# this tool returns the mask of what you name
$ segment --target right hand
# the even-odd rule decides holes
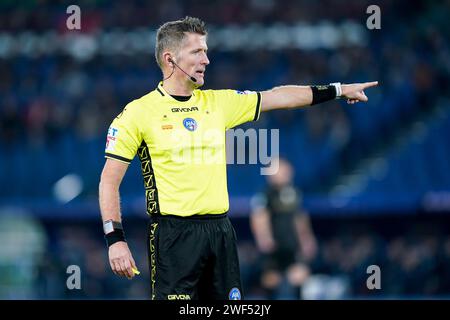
[[[135,262],[129,249],[127,243],[123,241],[120,241],[113,244],[109,247],[109,253],[108,251],[110,265],[113,272],[117,275],[126,277],[131,280],[135,275],[132,268],[136,268]]]
[[[347,99],[347,103],[349,104],[353,104],[359,102],[367,102],[369,98],[365,95],[364,90],[365,89],[378,85],[378,81],[374,81],[372,82],[359,83],[349,84],[344,84],[341,86],[342,90],[342,97]]]

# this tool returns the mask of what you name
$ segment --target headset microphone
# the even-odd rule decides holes
[[[195,77],[194,79],[194,77],[190,75],[186,72],[173,61],[174,60],[170,58],[169,61],[170,62],[172,63],[179,69],[189,77],[191,81],[193,81],[195,84],[197,81]]]

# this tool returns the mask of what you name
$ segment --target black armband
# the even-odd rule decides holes
[[[312,92],[312,101],[311,105],[319,104],[320,103],[331,100],[335,99],[337,96],[337,90],[336,86],[332,85],[321,85],[319,86],[311,86]]]
[[[114,231],[108,233],[104,236],[108,247],[117,242],[122,241],[126,242],[125,235],[123,229],[114,229]]]

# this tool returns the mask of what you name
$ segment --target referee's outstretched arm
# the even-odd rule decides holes
[[[368,102],[368,97],[364,94],[364,89],[378,85],[378,81],[371,82],[350,84],[333,83],[333,84],[322,86],[296,86],[292,85],[276,87],[270,90],[261,92],[261,111],[268,111],[278,109],[284,109],[304,107],[316,104],[337,98],[345,98],[349,104],[353,104],[357,102]]]
[[[107,159],[101,175],[99,187],[99,201],[101,213],[105,231],[105,238],[109,248],[108,252],[110,265],[113,272],[118,275],[126,277],[130,279],[135,275],[132,268],[136,269],[136,265],[125,239],[123,229],[121,225],[120,203],[119,188],[122,180],[128,168],[128,164],[123,162],[118,161],[111,159]]]

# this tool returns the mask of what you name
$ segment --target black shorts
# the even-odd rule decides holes
[[[228,217],[224,214],[191,217],[163,216],[152,217],[149,225],[148,240],[149,261],[151,280],[151,298],[159,300],[178,300],[182,299],[203,300],[217,300],[242,299],[242,290],[236,242],[236,234]]]

